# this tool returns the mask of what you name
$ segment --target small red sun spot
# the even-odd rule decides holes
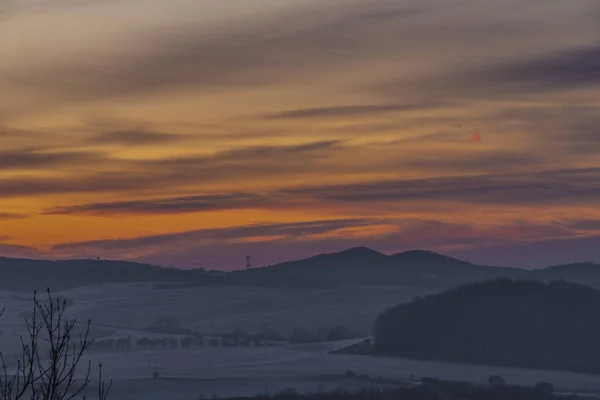
[[[481,135],[478,133],[474,133],[471,137],[471,141],[474,142],[481,142],[482,138],[481,140]]]

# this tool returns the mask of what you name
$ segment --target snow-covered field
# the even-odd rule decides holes
[[[331,350],[349,345],[352,341],[308,345],[288,345],[263,348],[199,348],[168,350],[142,350],[108,353],[89,353],[87,358],[95,364],[103,362],[105,376],[115,379],[110,400],[146,399],[151,400],[194,400],[200,397],[250,395],[267,392],[273,393],[289,387],[304,391],[326,390],[341,387],[351,389],[380,384],[376,379],[393,380],[428,377],[485,383],[490,375],[502,375],[509,383],[531,385],[539,381],[551,382],[562,392],[600,392],[600,377],[566,372],[526,370],[427,362],[379,357],[326,354]],[[82,319],[90,318],[105,331],[98,331],[114,338],[129,336],[152,336],[144,330],[157,316],[176,316],[187,327],[203,332],[230,331],[234,329],[256,330],[264,323],[282,331],[288,331],[297,326],[315,326],[341,324],[367,332],[377,314],[387,307],[421,294],[407,289],[366,287],[331,290],[280,289],[225,287],[207,287],[170,290],[154,290],[150,285],[107,285],[70,290],[58,294],[74,302],[69,309],[69,315]],[[0,307],[6,307],[6,313],[0,320],[1,348],[6,352],[14,349],[23,324],[23,315],[31,309],[31,301],[21,295],[4,292],[0,294]],[[376,378],[369,381],[343,377],[347,369]],[[154,369],[161,375],[157,380],[152,378]]]
[[[106,375],[115,378],[111,399],[120,400],[140,398],[151,399],[193,400],[200,396],[209,397],[214,393],[222,397],[246,395],[250,396],[267,391],[273,393],[291,387],[304,391],[328,390],[343,387],[351,389],[369,386],[378,386],[377,379],[402,381],[412,378],[434,377],[485,384],[490,375],[502,375],[509,383],[532,386],[539,381],[552,382],[558,390],[565,392],[600,392],[600,380],[598,376],[564,372],[528,370],[481,366],[474,366],[379,357],[339,355],[328,355],[327,351],[349,344],[340,342],[315,345],[282,346],[269,348],[267,354],[261,348],[237,349],[205,349],[95,354],[89,357],[95,362],[102,361]],[[368,381],[344,377],[345,370],[351,370],[359,374],[368,374],[374,380]],[[161,376],[157,379],[151,378],[154,365]]]
[[[263,323],[283,332],[288,332],[296,326],[310,327],[329,326],[341,324],[368,335],[374,319],[381,311],[400,302],[407,301],[422,293],[412,289],[385,287],[350,287],[330,290],[320,289],[285,289],[227,286],[202,287],[166,290],[156,290],[149,284],[116,284],[90,287],[83,287],[57,293],[63,297],[75,302],[69,309],[70,315],[82,320],[91,318],[96,326],[144,328],[151,324],[157,316],[175,316],[185,327],[202,332],[229,331],[235,329],[258,330]],[[14,294],[3,292],[0,297],[8,311],[1,321],[22,322],[19,313],[28,311],[31,307],[31,302],[25,299],[25,294],[18,295],[24,300],[17,300]]]

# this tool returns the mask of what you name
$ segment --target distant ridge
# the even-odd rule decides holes
[[[433,251],[416,249],[387,255],[367,247],[360,246],[334,253],[320,254],[302,259],[280,263],[272,266],[243,271],[235,271],[231,273],[238,280],[257,285],[271,286],[287,282],[292,286],[304,286],[312,284],[316,287],[328,287],[360,285],[407,286],[429,289],[444,289],[466,283],[501,278],[520,279],[546,281],[559,280],[591,286],[600,287],[600,265],[589,262],[581,262],[563,265],[551,266],[543,269],[529,270],[512,267],[480,265],[450,257]]]
[[[539,270],[532,271],[532,275],[538,279],[551,280],[555,280],[562,279],[566,281],[579,283],[593,286],[600,287],[600,264],[596,264],[591,262],[579,262],[577,263],[565,264],[552,266]]]
[[[458,262],[464,264],[473,264],[468,262],[467,262],[432,251],[428,250],[420,250],[410,250],[402,252],[392,254],[391,257],[406,259],[422,259],[439,260],[443,260],[451,262]]]
[[[517,278],[528,273],[524,270],[505,267],[483,266],[442,255],[432,251],[422,250],[414,250],[388,255],[366,247],[354,247],[340,252],[321,254],[303,259],[281,263],[274,266],[231,272],[236,278],[269,286],[277,282],[288,281],[313,282],[317,285],[327,287],[361,285],[400,286],[416,286],[425,288],[446,287],[470,281],[503,277]]]
[[[0,258],[0,290],[29,290],[33,287],[44,288],[49,285],[55,290],[87,285],[106,283],[150,282],[160,283],[163,287],[219,285],[225,284],[274,287],[323,288],[367,285],[390,286],[407,286],[426,289],[444,289],[465,283],[500,278],[543,280],[560,280],[600,287],[600,265],[588,262],[552,266],[541,270],[526,270],[517,268],[479,265],[443,255],[429,250],[413,250],[387,255],[361,245],[338,252],[318,254],[307,258],[280,263],[272,266],[229,272],[213,272],[200,269],[184,270],[134,262],[95,260],[40,260]]]
[[[0,289],[17,291],[37,289],[42,290],[49,286],[54,290],[61,290],[80,286],[107,283],[153,282],[193,282],[197,284],[222,284],[227,281],[200,270],[184,270],[134,262],[84,259],[66,260],[37,260],[0,257]]]

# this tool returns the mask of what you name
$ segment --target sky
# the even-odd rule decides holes
[[[186,268],[243,269],[248,254],[256,266],[364,245],[388,253],[424,248],[478,263],[533,268],[575,261],[600,261],[600,5],[591,0],[0,0],[0,255],[15,257],[128,259]]]

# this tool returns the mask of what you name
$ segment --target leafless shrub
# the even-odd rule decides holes
[[[47,288],[47,299],[39,300],[35,291],[33,297],[33,312],[25,319],[27,334],[20,337],[21,353],[14,368],[9,368],[2,353],[0,353],[0,400],[17,400],[27,397],[31,400],[71,400],[83,392],[90,383],[91,360],[88,364],[83,380],[78,381],[75,376],[82,357],[93,341],[89,336],[91,321],[87,320],[87,328],[75,335],[77,321],[66,317],[67,300],[53,299],[50,290]],[[98,400],[106,400],[112,385],[112,379],[107,386],[102,377],[102,364],[99,363]]]

